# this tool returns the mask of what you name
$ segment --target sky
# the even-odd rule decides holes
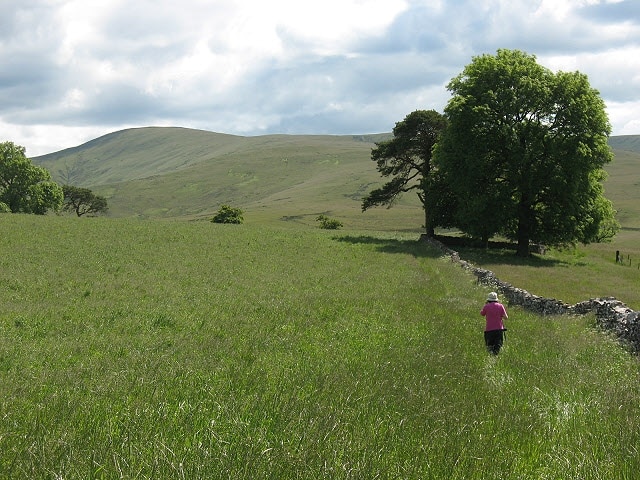
[[[494,54],[501,48],[521,50],[536,57],[538,63],[554,71],[579,71],[587,75],[591,86],[599,91],[606,105],[613,135],[640,134],[640,0],[8,0],[0,0],[0,140],[24,146],[29,157],[55,152],[125,128],[152,126],[176,126],[247,136],[267,134],[362,134],[388,132],[409,113],[419,109],[443,111],[452,94],[445,87],[477,55]]]

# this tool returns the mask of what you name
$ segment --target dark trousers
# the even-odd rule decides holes
[[[504,334],[503,330],[495,330],[491,331],[485,331],[484,334],[485,342],[487,349],[491,354],[496,355],[498,354],[503,344],[504,340]]]

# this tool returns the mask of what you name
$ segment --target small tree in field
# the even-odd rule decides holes
[[[96,195],[89,189],[67,185],[63,185],[64,198],[63,211],[74,211],[78,217],[87,214],[106,213],[108,209],[107,205],[107,201],[104,197]]]
[[[243,223],[243,212],[240,208],[235,208],[225,204],[226,205],[222,205],[216,215],[210,220],[214,223],[241,224]]]
[[[377,163],[377,169],[383,177],[390,177],[389,181],[381,187],[373,190],[362,199],[362,212],[374,206],[385,205],[389,207],[404,193],[412,190],[416,192],[425,212],[425,227],[427,235],[434,237],[434,227],[443,221],[439,220],[438,204],[445,194],[440,188],[443,184],[435,181],[435,169],[432,163],[432,150],[447,124],[447,118],[433,110],[417,110],[407,115],[403,121],[397,123],[393,130],[394,137],[390,140],[377,143],[371,154],[371,159]]]
[[[344,225],[340,221],[336,219],[332,219],[321,213],[316,219],[316,221],[320,222],[320,228],[325,229],[329,229],[333,230],[341,228]]]

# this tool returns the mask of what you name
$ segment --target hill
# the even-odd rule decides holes
[[[198,218],[210,216],[225,202],[251,211],[249,217],[268,221],[283,219],[310,222],[321,212],[348,220],[350,226],[364,228],[374,222],[377,229],[387,224],[396,229],[420,230],[422,216],[415,195],[406,195],[391,212],[376,208],[363,215],[359,209],[362,196],[383,182],[370,159],[370,153],[376,142],[389,138],[390,134],[342,136],[316,135],[271,135],[246,137],[175,127],[145,127],[114,132],[76,147],[31,159],[36,163],[48,169],[56,181],[90,188],[108,198],[111,216],[174,217]],[[632,227],[639,227],[636,203],[640,198],[635,179],[640,167],[640,136],[620,136],[609,139],[615,154],[615,161],[607,167],[610,176],[605,186],[607,196],[613,200],[623,223],[630,222]]]
[[[87,187],[108,198],[111,216],[176,217],[196,218],[211,215],[225,202],[253,211],[252,218],[289,219],[312,218],[320,213],[346,214],[361,218],[360,203],[362,196],[382,181],[369,157],[376,141],[388,138],[388,134],[346,136],[300,135],[273,135],[245,137],[173,127],[149,127],[125,130],[106,135],[80,146],[31,159],[35,163],[48,169],[56,181]],[[418,211],[410,222],[420,228],[421,216]],[[417,201],[410,198],[401,202],[415,205]],[[374,213],[367,218],[375,219],[379,214]]]
[[[609,142],[611,148],[615,151],[626,151],[640,153],[640,135],[624,135],[622,136],[618,136],[610,137]]]

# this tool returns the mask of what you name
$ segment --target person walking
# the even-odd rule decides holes
[[[503,320],[508,318],[505,307],[500,303],[496,292],[491,292],[488,296],[485,304],[480,313],[486,320],[484,333],[485,343],[488,351],[493,355],[497,355],[502,347],[504,339],[504,331],[508,330],[504,326]]]

